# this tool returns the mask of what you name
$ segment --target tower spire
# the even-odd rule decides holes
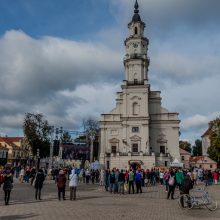
[[[141,19],[139,13],[139,5],[137,0],[136,0],[134,6],[134,14],[132,20],[132,22],[141,22]]]
[[[135,8],[134,13],[139,13],[138,7],[139,9],[138,1],[136,0],[134,7]]]

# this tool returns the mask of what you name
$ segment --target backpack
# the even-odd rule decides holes
[[[175,182],[174,177],[170,177],[168,182],[169,186],[173,186],[174,184],[174,180]]]

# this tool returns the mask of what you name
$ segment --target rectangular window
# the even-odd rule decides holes
[[[160,146],[160,153],[165,154],[165,146]]]
[[[132,144],[132,152],[137,153],[138,151],[138,144]]]
[[[112,148],[111,152],[114,154],[116,154],[116,146],[112,146],[111,148]]]
[[[132,127],[132,132],[139,132],[139,127]]]
[[[166,163],[163,165],[167,166],[168,165],[168,161],[163,162]]]
[[[210,164],[210,168],[213,168],[212,164],[211,166]]]
[[[184,160],[184,156],[180,157],[183,159],[181,160]]]

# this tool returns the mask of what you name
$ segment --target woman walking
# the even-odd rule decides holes
[[[70,176],[69,175],[69,179],[70,195],[70,200],[76,200],[76,189],[78,185],[78,177],[76,173],[75,169],[73,169]]]
[[[39,169],[38,173],[37,173],[35,178],[37,179],[34,180],[35,184],[34,182],[35,192],[35,198],[37,201],[37,197],[40,201],[41,199],[41,190],[43,186],[43,183],[45,179],[44,173],[42,169]]]
[[[61,192],[62,194],[63,200],[65,200],[65,192],[66,182],[66,178],[65,174],[63,170],[60,170],[59,175],[57,177],[56,181],[58,189],[58,198],[60,201],[61,197]]]
[[[3,178],[4,178],[3,181],[3,188],[5,195],[5,205],[8,205],[9,203],[11,191],[13,187],[13,177],[10,170],[6,170],[6,173]]]
[[[167,199],[169,199],[170,195],[172,200],[174,199],[174,193],[176,185],[176,181],[175,174],[172,170],[170,173],[170,176],[168,180],[168,184],[169,190],[167,195]]]

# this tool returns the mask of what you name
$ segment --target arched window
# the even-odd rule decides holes
[[[135,28],[135,35],[139,34],[138,33],[138,30],[136,26]]]
[[[140,109],[140,108],[139,104],[135,102],[134,104],[133,102],[133,115],[139,115]]]

